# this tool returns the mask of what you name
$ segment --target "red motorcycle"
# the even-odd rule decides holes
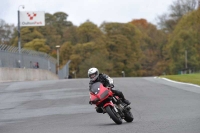
[[[115,96],[113,92],[108,88],[104,87],[102,83],[101,82],[97,82],[93,84],[90,89],[90,102],[91,104],[95,104],[96,106],[101,108],[103,111],[103,113],[107,113],[113,121],[117,124],[122,124],[122,123],[123,118],[126,122],[132,122],[134,118],[130,110],[131,108],[127,104],[123,103],[121,99],[119,97]]]

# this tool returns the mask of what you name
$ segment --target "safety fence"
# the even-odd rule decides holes
[[[33,68],[37,69],[37,68],[41,69],[45,69],[50,71],[54,73],[56,73],[56,59],[55,59],[47,54],[46,53],[33,51],[34,50],[21,49],[21,51],[19,54],[19,49],[16,47],[11,46],[7,45],[0,44],[0,67],[17,68]]]
[[[72,60],[69,60],[62,69],[58,71],[58,77],[61,79],[68,79],[72,77],[69,75],[69,65],[71,61]]]

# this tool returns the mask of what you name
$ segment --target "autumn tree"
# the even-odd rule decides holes
[[[72,55],[70,56],[71,64],[71,70],[77,72],[77,76],[80,77],[87,77],[87,70],[91,67],[95,67],[99,68],[100,71],[105,73],[110,74],[112,69],[112,64],[108,59],[108,52],[105,46],[105,45],[100,44],[102,45],[97,44],[94,42],[87,42],[89,43],[79,44],[78,44],[74,46],[73,47]]]
[[[143,19],[136,19],[130,22],[130,23],[138,27],[139,30],[143,33],[140,40],[140,46],[142,53],[142,57],[140,61],[142,70],[140,72],[141,75],[146,76],[155,75],[159,75],[163,73],[165,71],[166,67],[166,58],[164,52],[166,51],[164,50],[166,43],[167,45],[167,41],[166,37],[167,37],[166,33],[161,30],[159,30],[153,25],[147,22],[147,20]]]
[[[95,41],[95,39],[99,39],[97,38],[102,37],[102,33],[98,27],[93,23],[89,21],[86,21],[86,22],[82,24],[77,28],[77,32],[79,40],[79,43],[87,43],[93,41]]]
[[[66,42],[63,44],[62,45],[60,48],[60,62],[61,66],[64,66],[70,59],[71,54],[72,56],[72,46],[71,42]]]
[[[200,56],[199,52],[200,48],[200,25],[199,27],[200,19],[200,10],[196,10],[183,17],[178,24],[170,37],[169,42],[168,51],[169,49],[169,57],[170,57],[172,61],[170,65],[171,70],[170,72],[176,74],[180,71],[188,68],[192,70],[199,70],[200,68]],[[186,60],[185,61],[186,55],[187,57],[187,63]],[[185,53],[187,52],[187,55]]]
[[[169,7],[169,13],[165,13],[161,15],[157,18],[159,22],[158,21],[158,26],[162,29],[163,29],[168,32],[172,32],[174,29],[176,25],[183,16],[188,13],[196,9],[197,7],[197,0],[177,0],[173,2]]]
[[[15,29],[14,25],[7,24],[4,20],[0,19],[0,44],[5,44],[10,45],[10,41],[12,38],[13,33],[14,31],[14,27]]]
[[[64,36],[64,34],[68,27],[72,26],[73,25],[72,22],[68,21],[67,20],[68,14],[67,14],[63,12],[57,12],[53,14],[47,13],[45,15],[45,24],[47,24],[43,27],[39,27],[37,28],[40,33],[42,33],[47,41],[45,42],[52,48],[50,49],[54,49],[56,45],[60,45],[67,41],[67,40]]]
[[[48,53],[50,52],[50,47],[46,45],[45,44],[46,40],[44,39],[35,39],[25,44],[24,47],[26,49],[28,49],[41,52]]]
[[[77,44],[79,40],[78,41],[79,38],[78,37],[77,28],[79,27],[75,26],[69,26],[71,27],[67,27],[65,31],[64,30],[63,39],[64,37],[66,42],[71,42],[72,45],[76,45]]]
[[[114,23],[103,23],[100,28],[102,31],[106,36],[106,46],[109,53],[109,59],[112,63],[113,64],[113,68],[112,75],[115,76],[121,76],[121,72],[124,71],[127,73],[127,76],[134,76],[138,75],[137,70],[140,69],[139,63],[138,62],[140,59],[141,58],[140,53],[140,48],[139,43],[140,33],[135,26],[131,25],[132,24]]]
[[[25,27],[21,28],[21,33],[20,31],[21,35],[21,45],[23,48],[24,44],[25,44],[35,39],[44,39],[43,33],[42,35],[40,32],[35,28],[37,27]],[[16,37],[12,39],[15,39],[12,41],[12,45],[17,46],[18,46],[18,36],[14,36]],[[17,35],[16,33],[15,35]]]

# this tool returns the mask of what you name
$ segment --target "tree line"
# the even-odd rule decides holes
[[[82,78],[87,76],[87,70],[91,67],[97,67],[102,72],[114,77],[122,76],[122,71],[124,71],[126,75],[131,77],[136,76],[150,76],[166,74],[178,74],[180,71],[188,68],[196,71],[200,69],[200,8],[197,7],[198,4],[196,0],[178,0],[173,2],[169,9],[169,13],[158,16],[158,25],[153,24],[144,19],[135,19],[127,23],[123,23],[113,22],[115,23],[104,22],[99,26],[88,20],[79,26],[73,25],[73,22],[67,20],[68,14],[63,12],[57,12],[53,14],[47,13],[45,15],[45,26],[41,27],[21,27],[21,44],[23,48],[34,50],[47,53],[56,58],[56,45],[60,45],[60,61],[61,67],[66,64],[67,61],[71,60],[70,67],[70,73],[76,70],[76,76]],[[7,40],[3,42],[8,45],[17,46],[17,42],[18,38],[16,28],[12,35],[0,24],[0,41]],[[187,63],[186,60],[186,54],[187,56]]]

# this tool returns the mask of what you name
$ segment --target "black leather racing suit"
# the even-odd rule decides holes
[[[108,75],[100,73],[98,77],[95,81],[90,81],[89,84],[89,89],[90,89],[92,84],[96,82],[101,82],[102,83],[104,87],[106,87],[110,86],[113,93],[117,96],[123,100],[121,101],[125,100],[125,98],[122,92],[118,90],[112,88],[114,87],[113,83],[109,83],[113,81],[109,81],[110,78],[112,80]],[[98,113],[102,113],[102,109],[97,107],[96,110]]]

